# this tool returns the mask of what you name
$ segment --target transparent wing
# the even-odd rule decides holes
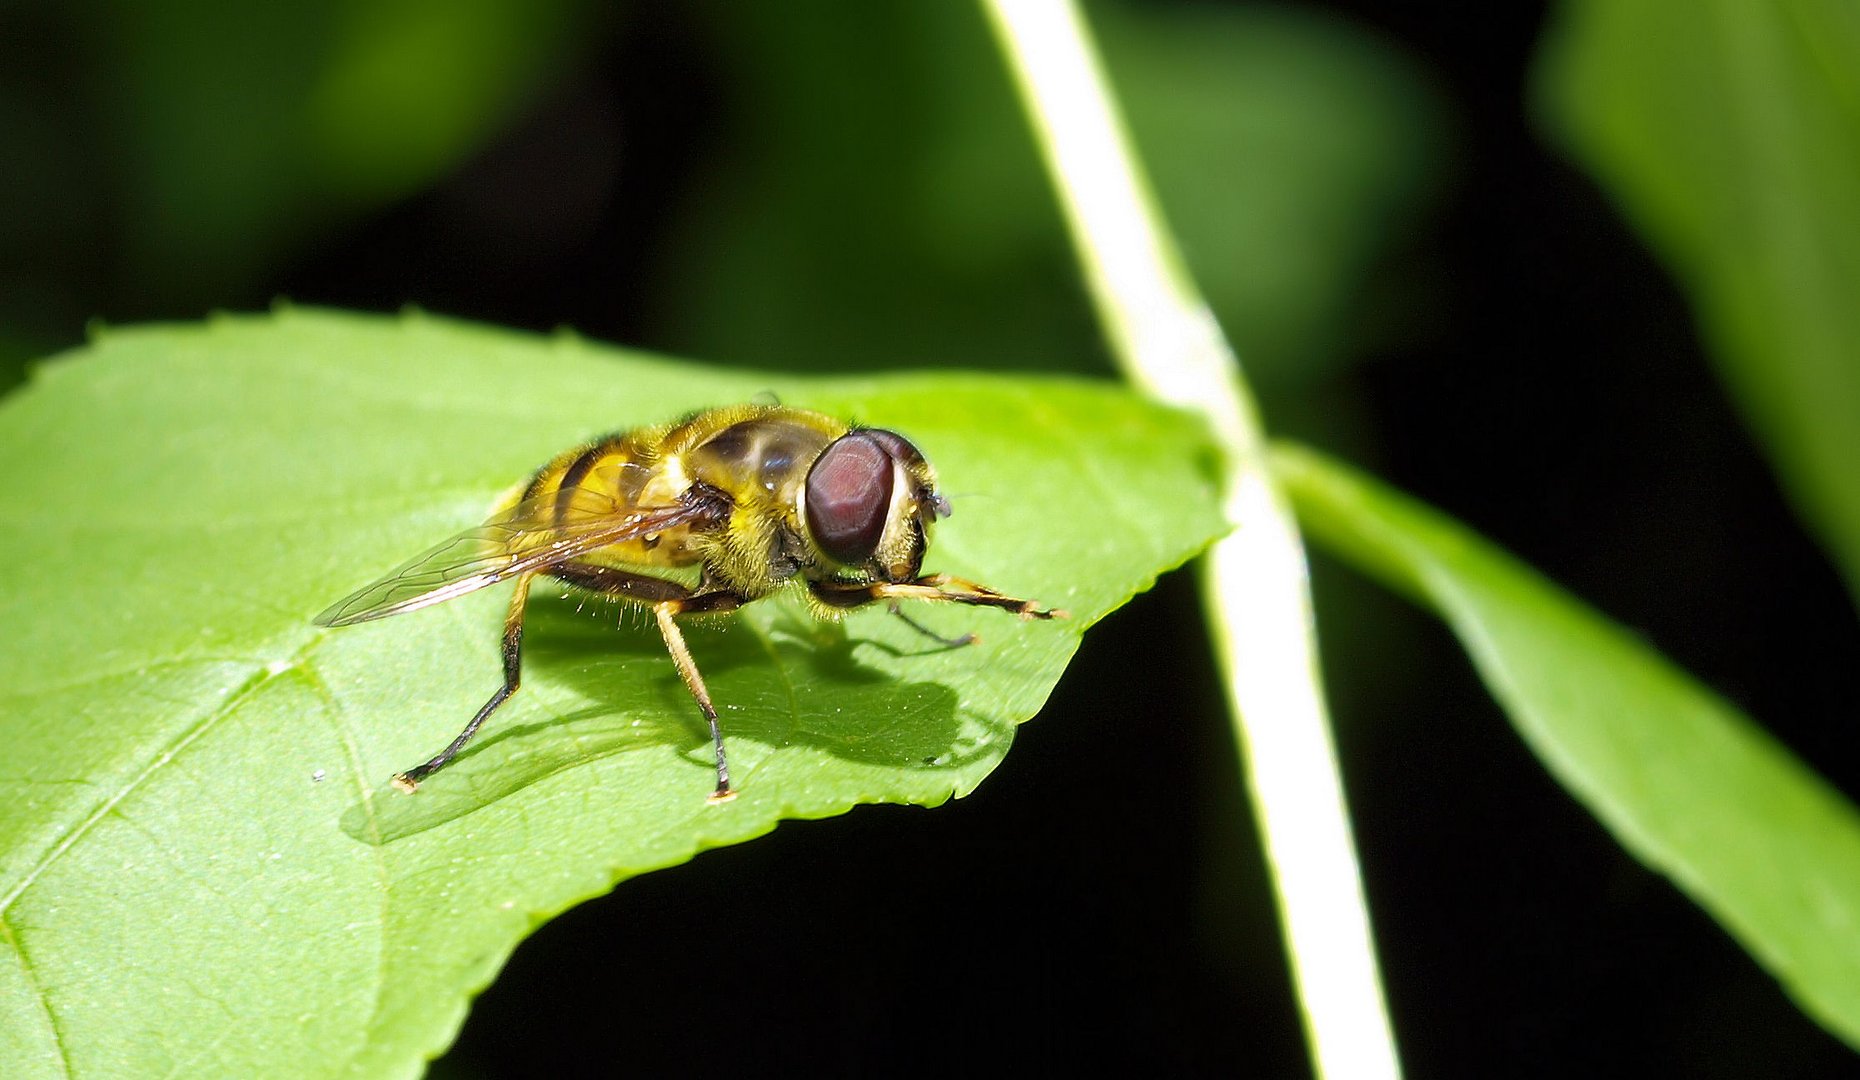
[[[698,500],[672,505],[642,506],[624,503],[610,483],[580,487],[523,500],[474,528],[458,534],[328,608],[314,619],[319,625],[340,626],[382,618],[430,606],[483,588],[518,574],[564,561],[597,549],[695,522],[727,518],[727,511],[714,501]]]

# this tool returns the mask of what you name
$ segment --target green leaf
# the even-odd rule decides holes
[[[1846,0],[1713,0],[1573,0],[1565,5],[1540,69],[1539,88],[1562,137],[1619,201],[1631,221],[1644,231],[1686,287],[1717,360],[1800,509],[1844,570],[1852,594],[1860,599],[1860,452],[1860,187],[1860,8]]]
[[[1562,784],[1598,817],[1636,858],[1671,878],[1774,974],[1809,1016],[1860,1048],[1860,817],[1850,803],[1751,721],[1634,637],[1462,526],[1307,449],[1277,447],[1273,464],[1310,537],[1361,570],[1437,612],[1460,637],[1486,683],[1532,749]]]
[[[678,364],[559,337],[551,341],[437,320],[292,312],[108,332],[93,346],[47,365],[0,409],[1,619],[9,630],[0,683],[0,1074],[409,1076],[452,1038],[468,1002],[536,923],[628,876],[768,832],[783,818],[832,816],[864,801],[934,804],[971,790],[1004,755],[1016,725],[1039,709],[1086,628],[1219,533],[1208,439],[1197,422],[1113,388],[1085,382],[944,375],[801,380]],[[497,683],[496,639],[507,586],[382,622],[326,631],[308,621],[324,605],[485,514],[500,491],[578,439],[773,390],[784,400],[906,430],[937,465],[957,514],[941,527],[927,565],[1071,609],[1071,621],[1029,624],[991,610],[919,610],[942,633],[980,632],[979,646],[940,651],[879,610],[824,624],[779,597],[690,630],[690,645],[720,706],[742,795],[713,807],[706,731],[647,620],[539,592],[531,605],[524,688],[460,762],[408,797],[383,782],[444,744]]]

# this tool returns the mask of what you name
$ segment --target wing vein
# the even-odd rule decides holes
[[[457,534],[320,613],[314,621],[324,626],[343,626],[408,612],[459,597],[522,573],[535,571],[604,548],[685,525],[714,526],[728,520],[727,500],[688,491],[676,504],[635,505],[620,494],[639,486],[623,482],[621,472],[642,467],[628,462],[588,473],[577,486],[540,493],[515,503],[480,525]]]

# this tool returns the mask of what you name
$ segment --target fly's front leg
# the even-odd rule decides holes
[[[972,634],[957,639],[946,639],[918,625],[899,610],[898,601],[911,599],[1000,608],[1018,615],[1025,620],[1067,618],[1067,611],[1040,608],[1035,601],[1006,596],[978,583],[936,573],[900,583],[882,582],[853,586],[838,585],[824,582],[809,582],[809,588],[818,599],[834,607],[852,608],[880,600],[891,601],[890,607],[920,632],[952,646],[973,643],[977,638]]]
[[[881,584],[874,587],[880,597],[915,598],[1001,608],[1018,615],[1024,620],[1069,618],[1069,612],[1062,609],[1042,609],[1032,600],[1009,597],[978,583],[944,574],[923,575],[908,584]]]
[[[529,587],[534,574],[525,573],[516,579],[516,587],[507,612],[502,638],[503,684],[479,710],[456,738],[442,751],[426,762],[393,776],[392,784],[409,794],[416,791],[420,782],[449,764],[471,740],[488,717],[519,688],[520,678],[523,619]]]

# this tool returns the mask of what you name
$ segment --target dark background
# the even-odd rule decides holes
[[[382,311],[405,306],[748,364],[842,369],[893,363],[1111,371],[994,56],[972,12],[940,39],[924,34],[922,4],[875,4],[856,28],[817,3],[786,27],[718,5],[657,1],[579,12],[575,37],[457,160],[388,195],[315,210],[232,255],[197,250],[156,276],[138,233],[120,164],[125,129],[90,87],[111,69],[92,38],[111,5],[23,5],[0,19],[31,56],[0,79],[0,129],[45,152],[11,181],[0,347],[20,358],[77,342],[85,319],[183,318],[292,300]],[[1094,631],[1049,705],[977,794],[942,808],[863,807],[631,881],[542,928],[479,1001],[437,1075],[1036,1072],[1100,1069],[1299,1076],[1309,1069],[1269,892],[1200,623],[1193,574],[1177,573]],[[1334,449],[1479,529],[1644,637],[1766,725],[1850,795],[1860,794],[1844,671],[1860,637],[1836,575],[1798,525],[1704,356],[1683,297],[1592,182],[1546,142],[1528,104],[1528,73],[1546,17],[1542,6],[1351,0],[1297,9],[1339,19],[1415,73],[1427,145],[1401,173],[1334,311],[1255,348],[1269,425]],[[1313,569],[1339,744],[1397,1036],[1411,1076],[1829,1076],[1857,1074],[1853,1056],[1798,1013],[1768,976],[1672,886],[1630,860],[1530,756],[1440,625],[1319,558]],[[954,114],[934,102],[993,89],[1005,191],[1035,208],[1010,214],[984,199],[948,212],[974,228],[963,257],[941,256],[933,227],[909,228],[938,186],[907,149]],[[1195,18],[1238,5],[1150,3],[1139,10]],[[793,275],[792,294],[745,297],[741,282]],[[764,101],[768,85],[804,87]]]

